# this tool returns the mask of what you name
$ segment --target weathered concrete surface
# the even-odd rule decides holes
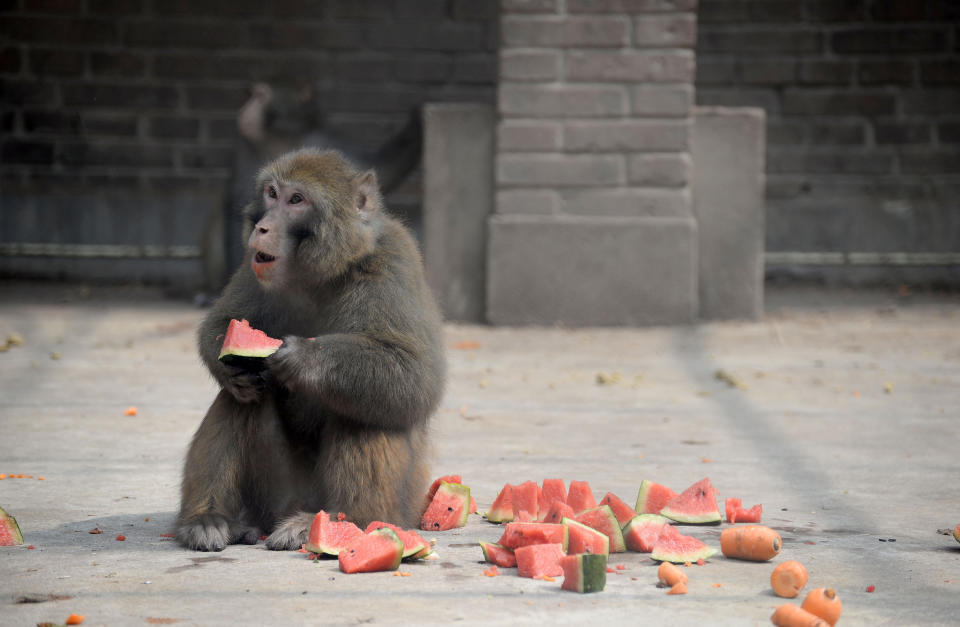
[[[631,501],[643,477],[681,489],[707,474],[725,496],[764,505],[764,522],[780,530],[785,548],[775,562],[799,558],[810,571],[810,586],[833,586],[844,600],[843,625],[955,625],[960,574],[960,544],[935,530],[960,523],[957,392],[960,387],[960,299],[768,291],[765,318],[758,323],[717,323],[693,327],[588,330],[449,327],[449,341],[476,340],[479,350],[450,350],[451,378],[436,424],[435,474],[461,472],[483,510],[503,483],[550,477],[590,480],[598,498],[610,490]],[[655,565],[646,555],[631,553],[612,557],[627,569],[610,575],[606,592],[583,596],[559,591],[559,584],[517,578],[508,568],[500,578],[483,577],[477,540],[499,538],[500,529],[474,516],[465,529],[435,534],[440,560],[402,566],[411,576],[340,574],[332,560],[313,564],[297,553],[272,553],[259,546],[234,546],[217,555],[190,553],[165,538],[177,506],[180,464],[190,436],[215,392],[193,351],[193,332],[203,312],[141,292],[83,294],[74,289],[23,290],[0,284],[0,333],[17,330],[27,343],[0,355],[0,473],[29,473],[36,478],[0,480],[0,504],[19,518],[27,546],[0,549],[0,625],[31,625],[84,613],[87,625],[144,625],[151,618],[177,619],[180,625],[251,624],[576,624],[764,625],[779,601],[767,589],[772,563],[752,564],[718,557],[690,570],[690,595],[670,598],[655,586]],[[715,546],[723,526],[684,529]],[[29,604],[15,602],[21,596],[55,594],[73,598]],[[745,383],[746,389],[730,388],[713,376],[719,368]],[[135,418],[122,415],[129,404],[140,408]],[[598,373],[614,382],[599,386]]]

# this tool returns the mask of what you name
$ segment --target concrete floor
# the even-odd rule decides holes
[[[783,559],[799,559],[811,573],[808,587],[836,587],[844,603],[842,625],[943,625],[960,623],[960,544],[936,531],[960,523],[958,391],[960,387],[960,298],[941,296],[789,289],[769,290],[764,321],[650,329],[520,329],[449,326],[450,376],[446,398],[435,420],[434,474],[461,473],[483,511],[503,484],[554,477],[589,480],[598,499],[610,490],[632,503],[643,477],[680,489],[708,475],[721,494],[764,505],[764,522],[780,531],[785,549],[772,563],[755,564],[718,557],[690,570],[690,594],[670,597],[656,587],[656,564],[645,554],[629,553],[611,557],[626,569],[610,576],[605,592],[586,596],[561,591],[557,583],[521,579],[505,568],[501,577],[484,577],[478,540],[497,540],[502,530],[474,515],[464,529],[434,534],[439,560],[402,566],[411,576],[340,574],[336,561],[310,562],[302,554],[269,552],[260,546],[232,546],[220,554],[193,554],[166,538],[176,510],[182,454],[216,389],[195,355],[193,336],[202,311],[145,289],[94,289],[0,283],[0,339],[16,330],[26,342],[0,355],[0,473],[27,473],[35,478],[0,480],[0,505],[19,519],[27,544],[0,550],[0,626],[61,622],[71,613],[87,615],[85,625],[374,624],[566,624],[764,625],[780,601],[769,589],[769,571]],[[722,526],[683,529],[718,547]],[[714,376],[721,369],[744,386],[733,388]],[[461,339],[480,342],[475,351],[452,348]],[[130,404],[140,408],[137,416],[123,415]]]

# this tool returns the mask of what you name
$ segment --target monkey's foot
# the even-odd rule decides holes
[[[266,547],[271,550],[293,550],[300,549],[303,544],[307,542],[314,515],[304,512],[300,512],[289,517],[282,521],[268,537],[266,541]]]
[[[229,544],[239,543],[246,544],[256,544],[259,537],[259,531],[255,528],[237,523],[230,523],[225,516],[214,514],[207,514],[181,524],[176,529],[176,539],[187,548],[200,551],[221,551]]]

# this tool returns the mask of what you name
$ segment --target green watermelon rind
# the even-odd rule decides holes
[[[603,591],[606,583],[607,556],[599,554],[574,554],[561,559],[561,564],[564,570],[564,580],[561,585],[561,589],[582,593],[590,593]],[[569,576],[566,565],[575,562],[576,566],[573,570],[574,577]]]
[[[605,542],[606,551],[602,555],[609,556],[610,550],[610,538],[604,533],[568,517],[563,517],[560,523],[566,527],[567,527],[568,545],[569,546],[570,529],[578,529],[586,533],[600,537],[602,537]],[[594,553],[598,556],[602,553]]]
[[[13,541],[11,544],[4,544],[7,546],[14,546],[23,544],[23,536],[16,519],[0,508],[0,528],[4,529]]]
[[[660,514],[676,522],[688,524],[708,524],[721,522],[722,518],[717,501],[717,490],[710,484],[709,479],[705,478],[695,483],[685,490],[663,507]],[[691,513],[692,506],[698,497],[693,496],[693,490],[704,483],[711,491],[708,502],[713,504],[712,510],[701,509],[701,513],[697,514]],[[686,506],[687,512],[677,506],[682,507]]]
[[[513,486],[510,484],[505,484],[503,489],[499,492],[490,509],[485,512],[484,516],[489,522],[496,523],[503,523],[513,521],[514,517],[512,506],[512,494]],[[509,497],[505,494],[507,490],[511,491]],[[509,505],[505,502],[509,499]]]

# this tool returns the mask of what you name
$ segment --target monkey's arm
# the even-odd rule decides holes
[[[426,344],[415,341],[408,337],[375,337],[359,334],[330,334],[311,339],[295,337],[284,337],[284,346],[267,360],[270,373],[277,381],[298,395],[309,395],[318,404],[340,416],[373,426],[395,429],[406,428],[425,421],[435,408],[442,393],[443,371],[442,356]]]

